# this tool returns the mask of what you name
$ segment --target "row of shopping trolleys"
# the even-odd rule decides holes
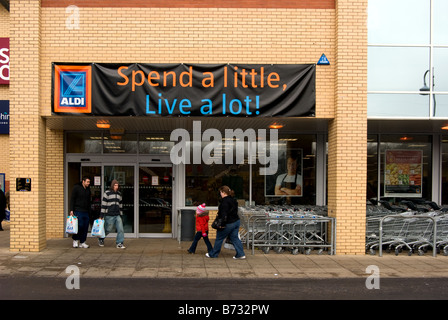
[[[325,252],[332,255],[335,254],[335,218],[328,217],[326,207],[314,206],[259,206],[255,207],[240,207],[239,212],[242,223],[240,231],[240,236],[247,249],[251,249],[253,255],[257,247],[267,254],[271,250],[277,253],[289,251],[293,254],[303,253],[304,254],[309,254],[315,249],[319,255]]]
[[[384,249],[388,253],[394,252],[397,255],[405,251],[409,255],[415,254],[422,255],[431,250],[433,257],[441,253],[448,256],[448,213],[438,210],[422,212],[409,209],[403,212],[396,212],[368,206],[366,222],[366,252],[374,255],[378,252],[381,257]]]

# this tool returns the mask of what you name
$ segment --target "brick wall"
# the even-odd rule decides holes
[[[10,146],[11,211],[13,212],[11,219],[10,248],[14,251],[39,251],[46,247],[45,172],[45,128],[44,121],[39,115],[40,99],[39,89],[40,83],[40,1],[12,1],[10,5],[10,46],[11,50],[10,63],[11,70],[10,85]],[[16,192],[16,178],[30,178],[32,186],[30,192]]]
[[[367,20],[367,0],[337,0],[336,28],[337,36],[336,41],[335,110],[335,118],[329,123],[328,174],[328,207],[330,215],[336,217],[337,222],[336,245],[337,254],[361,254],[365,252],[366,187],[367,127],[367,32],[366,26]]]
[[[67,62],[218,63],[256,63],[291,64],[316,63],[323,52],[330,59],[331,66],[318,66],[316,78],[317,118],[331,119],[329,135],[329,203],[332,213],[338,220],[338,253],[359,253],[364,240],[359,241],[363,224],[361,220],[361,203],[365,197],[366,107],[365,89],[366,69],[366,19],[367,1],[342,0],[338,1],[331,0],[313,1],[225,1],[240,7],[224,6],[224,2],[182,1],[187,7],[181,7],[178,1],[126,1],[126,7],[112,7],[103,1],[62,1],[42,0],[42,7],[39,11],[39,1],[12,1],[11,6],[11,19],[15,64],[15,84],[11,86],[15,111],[11,141],[15,148],[11,153],[11,178],[32,175],[34,192],[15,194],[17,215],[16,232],[11,233],[11,247],[18,250],[35,250],[42,247],[46,237],[60,237],[63,226],[63,133],[46,129],[41,116],[51,116],[51,62]],[[79,28],[71,28],[67,23],[74,12],[66,12],[66,5],[79,5]],[[351,241],[359,242],[355,249],[350,245]],[[178,3],[177,7],[163,7]],[[118,6],[121,0],[112,2]],[[365,220],[365,206],[362,213]]]
[[[334,59],[334,10],[282,9],[185,8],[79,8],[79,29],[66,29],[66,21],[69,16],[63,8],[43,8],[42,17],[41,77],[42,115],[50,115],[51,69],[51,62],[95,62],[190,63],[316,63],[324,52],[332,63]],[[328,118],[333,116],[334,104],[334,65],[317,67],[317,117]]]

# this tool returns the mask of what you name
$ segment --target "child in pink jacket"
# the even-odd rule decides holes
[[[211,251],[213,248],[208,238],[208,231],[209,213],[205,207],[205,203],[198,206],[196,212],[196,233],[192,243],[190,247],[187,251],[192,254],[194,254],[196,250],[197,244],[201,237],[203,238],[205,243],[207,247],[207,252]]]

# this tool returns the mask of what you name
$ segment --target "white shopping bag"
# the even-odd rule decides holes
[[[96,219],[92,225],[91,236],[94,237],[104,238],[105,237],[104,220],[102,219]]]
[[[78,232],[78,220],[76,216],[68,216],[67,218],[66,229],[66,233],[71,234],[77,234]]]

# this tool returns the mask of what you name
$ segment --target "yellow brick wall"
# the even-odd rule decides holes
[[[10,46],[11,50],[10,63],[11,72],[10,83],[10,146],[11,212],[10,250],[15,251],[41,251],[46,245],[45,175],[45,128],[44,121],[39,115],[40,99],[39,91],[40,83],[40,49],[40,1],[10,1]],[[30,192],[16,192],[16,178],[31,178],[32,188]]]
[[[64,191],[63,187],[64,183],[64,158],[63,160],[64,149],[63,140],[64,134],[62,130],[51,130],[47,129],[46,136],[46,209],[46,219],[47,223],[46,228],[46,234],[47,238],[60,238],[64,236],[64,226],[66,214],[64,214]]]
[[[336,28],[337,36],[336,40],[335,109],[335,118],[329,122],[328,175],[328,209],[330,215],[336,217],[336,254],[363,254],[365,250],[365,241],[366,197],[367,115],[367,31],[366,27],[367,17],[367,0],[337,0]]]
[[[334,10],[284,9],[257,9],[137,8],[79,8],[79,29],[68,29],[65,22],[71,13],[66,13],[65,8],[42,8],[41,45],[41,115],[51,116],[51,62],[122,62],[165,63],[179,62],[198,63],[283,63],[287,64],[316,63],[324,52],[330,61],[334,61]],[[331,118],[334,114],[334,65],[318,67],[316,76],[317,118]],[[47,237],[58,237],[63,227],[63,206],[54,195],[63,195],[62,184],[52,184],[47,184],[47,208],[53,208],[47,215]],[[59,167],[63,166],[63,153],[52,152],[53,164]],[[49,146],[53,143],[62,148],[63,135],[55,134]],[[63,181],[62,169],[59,173],[52,171],[52,181]]]
[[[78,29],[66,29],[66,21],[71,13],[66,13],[65,8],[42,8],[42,14],[41,79],[42,115],[50,115],[51,69],[51,62],[91,62],[190,63],[262,63],[284,64],[317,63],[323,52],[331,62],[334,62],[334,10],[294,9],[249,9],[201,8],[79,8],[80,25]],[[317,118],[331,118],[334,114],[334,65],[317,67]]]
[[[315,63],[324,52],[332,65],[317,67],[316,95],[317,99],[316,117],[330,119],[328,188],[329,207],[332,215],[337,217],[337,253],[359,253],[364,250],[364,224],[365,220],[366,98],[366,23],[367,0],[338,0],[336,9],[262,9],[190,8],[79,8],[80,18],[79,30],[66,28],[66,21],[70,14],[63,8],[39,8],[40,1],[18,1],[11,1],[10,17],[12,45],[15,51],[11,65],[14,69],[15,84],[11,86],[11,101],[14,108],[11,141],[11,187],[15,186],[15,177],[32,177],[34,190],[30,193],[14,193],[16,216],[14,229],[11,233],[11,249],[16,250],[39,250],[44,247],[46,238],[62,236],[63,230],[63,132],[47,130],[41,116],[51,116],[51,62],[72,62],[213,63],[255,63],[292,64]]]

